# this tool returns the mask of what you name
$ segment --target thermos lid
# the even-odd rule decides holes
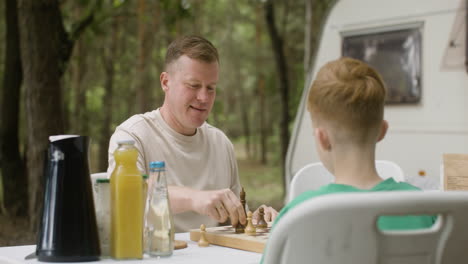
[[[118,139],[117,144],[134,145],[135,143],[136,142],[132,139],[125,139],[121,140],[119,140]]]
[[[79,135],[69,135],[63,134],[65,135],[53,135],[49,136],[49,140],[50,142],[54,142],[60,140],[69,138],[80,137]]]
[[[151,168],[149,169],[158,168],[164,168],[165,166],[165,162],[163,161],[153,161],[155,162],[150,162],[149,167]]]

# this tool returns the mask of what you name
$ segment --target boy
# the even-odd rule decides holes
[[[275,224],[290,209],[307,200],[317,196],[331,193],[350,192],[393,191],[400,191],[419,190],[418,188],[403,182],[395,182],[392,177],[384,181],[378,175],[375,165],[375,151],[376,143],[384,138],[388,127],[387,122],[383,119],[385,92],[383,80],[375,70],[363,62],[349,58],[342,58],[337,60],[329,62],[320,69],[310,89],[308,100],[308,109],[311,116],[317,152],[323,164],[335,176],[335,182],[322,187],[317,190],[304,192],[284,207],[276,219]],[[432,226],[434,218],[430,216],[385,216],[379,218],[378,223],[379,229],[390,230],[396,230],[426,228]]]

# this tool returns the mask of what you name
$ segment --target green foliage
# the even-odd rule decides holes
[[[121,7],[124,3],[129,2],[125,0],[113,0],[112,2],[112,6],[115,8]]]
[[[218,49],[220,56],[220,77],[217,90],[217,98],[211,115],[208,121],[221,129],[232,139],[245,143],[249,138],[254,155],[252,160],[246,161],[244,156],[240,161],[241,179],[245,184],[253,201],[266,203],[270,200],[282,205],[282,179],[279,131],[281,111],[281,96],[278,91],[278,79],[273,52],[264,19],[263,1],[249,0],[205,0],[201,1],[185,0],[165,0],[153,1],[147,0],[144,16],[146,30],[152,30],[152,36],[144,42],[153,44],[146,55],[149,59],[145,70],[149,73],[145,83],[151,104],[154,109],[161,106],[164,96],[159,83],[159,76],[163,68],[167,45],[177,36],[191,34],[202,35],[211,41]],[[89,129],[88,133],[92,139],[102,139],[101,128],[106,115],[112,114],[111,130],[137,112],[136,92],[135,87],[140,49],[142,44],[138,10],[139,1],[119,0],[78,0],[74,1],[63,1],[61,8],[66,29],[70,32],[76,23],[93,10],[95,16],[93,22],[80,37],[81,53],[77,49],[77,41],[63,81],[66,112],[70,120],[70,133],[77,123],[87,122]],[[283,39],[290,82],[290,115],[293,119],[299,104],[304,84],[303,62],[305,13],[304,1],[275,0],[277,26]],[[260,166],[257,162],[260,158],[260,115],[265,115],[267,130],[268,166]],[[106,94],[105,58],[109,57],[111,44],[115,44],[114,74],[112,94]],[[0,19],[0,77],[3,70],[4,48],[4,19]],[[264,82],[265,109],[260,113],[260,81]],[[26,141],[25,115],[22,111],[20,121],[22,142]],[[112,95],[112,113],[104,113],[104,104]],[[77,86],[77,69],[83,70],[81,84]],[[93,140],[93,155],[106,146],[98,146]],[[86,120],[76,115],[79,109],[86,110]],[[77,102],[80,92],[85,94],[84,106]],[[0,11],[3,15],[4,1],[0,1]],[[250,135],[244,134],[248,125]],[[319,0],[318,2],[331,2],[331,0]],[[25,109],[23,99],[21,109]],[[112,38],[115,29],[118,33]],[[326,4],[320,10],[326,10]]]
[[[178,30],[179,30],[178,26],[180,22],[184,21],[186,19],[191,17],[190,8],[190,2],[188,1],[161,0],[160,2],[162,10],[166,11],[165,12],[164,19],[164,23],[168,30],[172,35],[176,35]]]
[[[102,109],[103,105],[103,100],[105,100],[105,92],[103,87],[101,86],[92,87],[94,88],[86,91],[86,96],[88,104],[87,105],[87,110],[93,113],[97,113]]]
[[[246,197],[249,207],[254,210],[260,205],[265,204],[273,207],[279,211],[284,204],[283,199],[284,196],[282,184],[282,173],[279,164],[264,166],[255,161],[239,160],[239,172],[241,184],[243,185],[246,192]]]

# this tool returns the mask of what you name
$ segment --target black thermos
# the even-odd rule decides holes
[[[77,262],[98,260],[100,256],[100,250],[89,168],[88,161],[88,151],[89,139],[85,136],[67,136],[52,137],[48,150],[46,164],[44,170],[45,186],[43,210],[37,238],[36,254],[39,261],[52,262]]]

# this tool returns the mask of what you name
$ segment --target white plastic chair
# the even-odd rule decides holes
[[[392,178],[397,182],[404,182],[405,178],[404,173],[400,166],[395,163],[391,161],[385,160],[376,160],[376,168],[378,173],[381,178],[385,179]]]
[[[264,263],[271,264],[317,263],[322,264],[378,264],[449,264],[468,263],[468,257],[468,196],[467,192],[411,192],[402,192],[344,193],[325,195],[311,199],[293,208],[278,221],[271,233],[266,248],[264,259]],[[423,214],[436,215],[441,213],[432,227],[427,229],[396,231],[381,231],[377,228],[376,220],[379,215],[403,215],[407,214],[418,215]]]
[[[319,188],[324,185],[334,182],[334,177],[324,166],[321,162],[317,162],[306,165],[302,168],[295,174],[290,183],[289,195],[288,196],[288,201],[292,200],[300,194],[305,191],[310,190],[315,190]],[[400,167],[395,163],[391,161],[383,160],[376,160],[376,168],[379,176],[385,179],[392,177],[398,182],[405,181],[404,173]]]

